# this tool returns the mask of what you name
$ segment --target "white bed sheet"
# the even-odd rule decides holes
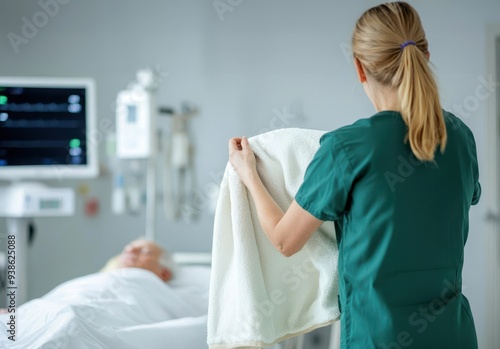
[[[17,334],[15,343],[7,339],[7,323],[9,314],[0,315],[0,348],[24,349],[31,348],[111,349],[118,348],[123,349],[134,348],[163,349],[167,348],[206,349],[208,300],[210,268],[206,266],[178,266],[175,278],[167,283],[160,280],[156,275],[143,269],[129,268],[88,275],[63,283],[42,297],[28,302],[17,309],[16,320]]]

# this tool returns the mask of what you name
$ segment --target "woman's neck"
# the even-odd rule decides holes
[[[377,111],[378,112],[387,110],[392,111],[399,111],[400,109],[399,98],[398,100],[397,92],[389,91],[384,91],[386,92],[381,92],[372,99],[372,103]]]
[[[377,112],[388,110],[389,111],[400,111],[400,105],[397,90],[383,86],[377,83],[371,81],[366,83],[365,89],[369,98]]]

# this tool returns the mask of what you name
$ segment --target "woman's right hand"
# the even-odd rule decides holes
[[[241,138],[231,138],[229,141],[229,160],[233,168],[243,182],[248,187],[257,174],[256,167],[256,160],[255,155],[251,149],[247,137],[243,137]]]

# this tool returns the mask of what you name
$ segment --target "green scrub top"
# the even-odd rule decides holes
[[[462,270],[464,259],[464,246],[468,237],[470,207],[478,202],[481,194],[475,141],[471,131],[459,118],[443,110],[447,131],[447,145],[443,154],[437,149],[434,162],[421,162],[412,153],[409,142],[404,143],[407,127],[398,111],[382,111],[369,118],[359,120],[353,124],[324,134],[320,140],[320,146],[304,175],[304,180],[295,197],[298,204],[317,218],[324,221],[334,221],[339,251],[338,269],[339,277],[339,305],[341,312],[341,349],[369,349],[373,348],[392,349],[406,348],[439,349],[477,349],[477,341],[474,322],[468,300],[462,293]]]

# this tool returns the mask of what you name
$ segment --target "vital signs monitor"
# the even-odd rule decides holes
[[[0,179],[16,181],[22,179],[38,180],[46,179],[86,178],[96,176],[98,171],[97,152],[97,140],[92,138],[96,120],[95,103],[95,85],[92,79],[82,78],[52,78],[0,77]]]

